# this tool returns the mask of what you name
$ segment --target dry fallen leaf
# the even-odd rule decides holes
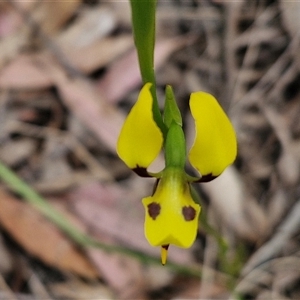
[[[3,88],[28,89],[40,89],[50,87],[52,83],[48,75],[44,72],[37,66],[35,62],[41,57],[41,54],[21,54],[0,70],[0,87]],[[48,56],[43,59],[49,58]]]
[[[133,258],[121,254],[115,253],[109,253],[95,249],[90,248],[88,251],[89,255],[97,267],[100,271],[102,276],[109,285],[111,287],[112,287],[117,294],[117,299],[141,299],[141,300],[145,298],[145,287],[147,284],[144,274],[143,269],[143,265],[138,261]]]
[[[106,5],[101,6],[97,7],[93,7],[82,9],[78,15],[75,22],[74,22],[60,33],[55,39],[55,42],[60,46],[65,46],[69,45],[69,47],[78,48],[84,47],[92,44],[100,40],[105,37],[115,29],[117,25],[117,22],[113,13]]]
[[[138,60],[135,49],[128,54],[117,61],[112,65],[103,78],[101,78],[98,84],[98,89],[101,94],[106,96],[107,101],[115,103],[122,99],[128,92],[137,86],[141,81],[141,77],[138,65]],[[179,49],[193,40],[189,37],[188,38],[184,36],[185,37],[179,37],[170,39],[170,38],[163,41],[158,41],[155,48],[155,52],[154,56],[155,60],[155,67],[156,69],[162,66],[164,63],[173,52]]]
[[[125,35],[118,37],[101,39],[83,47],[75,46],[71,43],[67,43],[62,40],[59,43],[62,53],[67,53],[67,58],[70,65],[87,74],[104,66],[110,63],[128,50],[132,45],[132,37]],[[0,87],[5,88],[37,89],[49,87],[54,84],[56,80],[53,81],[50,74],[41,66],[49,63],[53,59],[53,55],[45,51],[35,54],[22,54],[17,57],[9,64],[2,69],[0,73]],[[134,50],[125,56],[117,60],[109,69],[105,76],[101,78],[98,84],[98,93],[109,102],[117,102],[132,89],[136,87],[141,81],[140,72],[138,66],[138,61]],[[155,51],[155,67],[159,68],[173,52],[179,49],[191,41],[191,38],[183,37],[174,39],[168,39],[157,43]]]
[[[67,73],[57,62],[49,60],[42,65],[45,70],[49,75],[57,87],[60,95],[65,104],[76,117],[86,125],[89,129],[93,131],[98,138],[105,143],[108,148],[114,152],[116,148],[116,141],[125,118],[125,116],[113,106],[108,103],[103,96],[98,94],[93,85],[88,81],[81,78],[70,78]]]
[[[82,276],[90,278],[96,278],[98,274],[94,267],[84,254],[78,250],[72,242],[59,232],[55,225],[46,219],[37,211],[33,207],[26,203],[17,200],[7,193],[0,189],[0,223],[9,233],[24,249],[44,262],[62,270],[76,273]]]
[[[52,86],[53,82],[44,69],[42,69],[38,63],[45,63],[54,58],[48,51],[42,51],[44,52],[29,54],[21,54],[16,57],[11,62],[1,69],[0,76],[0,87],[3,88],[28,89],[43,89]],[[70,64],[83,73],[87,74],[96,70],[108,64],[128,50],[133,44],[132,38],[126,35],[114,38],[105,38],[87,46],[79,48],[68,44],[63,44],[62,49],[63,53],[67,53],[68,60]]]
[[[89,299],[101,299],[110,300],[116,299],[113,294],[105,283],[90,284],[81,280],[77,278],[73,277],[74,278],[70,278],[65,282],[61,282],[57,283],[55,282],[51,283],[51,292],[55,295],[55,299],[76,299],[80,300]]]
[[[68,1],[38,1],[38,3],[34,10],[32,10],[30,16],[42,30],[46,34],[53,34],[63,26],[74,13],[81,3],[81,0],[70,0]],[[14,1],[14,6],[21,14],[24,13],[23,9],[17,1]]]
[[[86,46],[78,48],[79,47],[72,47],[72,45],[68,45],[62,46],[64,53],[68,53],[68,58],[71,63],[83,73],[87,74],[101,68],[110,63],[116,59],[130,48],[133,47],[133,41],[131,35],[122,35],[120,36],[111,38],[111,37],[104,38]]]
[[[20,14],[7,2],[4,1],[0,3],[0,35],[1,39],[2,39],[9,36],[9,35],[14,34],[23,23],[22,16],[21,18]],[[25,11],[29,11],[35,3],[33,2],[35,1],[24,1],[19,3],[20,7]]]

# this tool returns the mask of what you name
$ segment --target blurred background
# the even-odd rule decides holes
[[[0,299],[255,299],[300,299],[300,183],[299,179],[300,141],[300,62],[299,49],[300,1],[262,0],[227,1],[217,0],[158,0],[156,49],[155,56],[159,102],[163,105],[165,84],[172,85],[183,116],[188,145],[192,144],[194,136],[193,122],[189,112],[188,103],[190,92],[204,90],[215,95],[229,115],[236,129],[239,150],[237,161],[213,182],[195,185],[202,198],[202,222],[196,242],[191,249],[169,248],[169,263],[164,268],[150,259],[154,256],[159,257],[159,249],[149,246],[143,235],[144,212],[140,199],[151,194],[153,179],[141,179],[130,171],[116,155],[115,144],[125,116],[136,100],[142,86],[132,36],[129,2],[92,0],[46,1],[0,1],[0,161],[44,197],[75,228],[104,243],[141,253],[137,258],[116,252],[107,252],[100,248],[79,245],[65,235],[41,213],[1,181],[0,186]],[[162,167],[160,157],[155,167]]]

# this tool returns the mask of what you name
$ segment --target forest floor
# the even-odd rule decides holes
[[[188,106],[190,92],[202,90],[212,93],[227,112],[234,125],[238,140],[238,157],[234,164],[213,182],[194,185],[201,195],[203,222],[195,243],[189,250],[170,247],[168,263],[164,267],[159,264],[160,249],[149,246],[143,234],[144,212],[140,199],[151,194],[154,180],[140,178],[130,171],[117,156],[115,147],[119,132],[126,115],[136,100],[142,84],[132,37],[129,1],[100,1],[95,0],[45,1],[0,1],[0,127],[0,213],[0,299],[150,299],[300,299],[300,38],[300,2],[269,0],[244,1],[196,0],[158,1],[155,55],[158,99],[163,105],[165,85],[171,84],[183,115],[187,144],[192,145],[194,129]],[[154,168],[161,167],[160,157]]]

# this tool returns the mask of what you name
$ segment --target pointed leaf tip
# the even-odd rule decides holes
[[[172,122],[174,122],[178,124],[178,125],[182,127],[182,119],[180,111],[176,102],[174,94],[171,86],[169,85],[166,86],[166,91],[164,113],[164,123],[166,124],[167,128],[170,128]]]

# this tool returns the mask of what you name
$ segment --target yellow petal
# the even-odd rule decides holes
[[[117,152],[120,158],[125,162],[127,166],[133,169],[140,167],[141,168],[147,168],[152,163],[159,153],[162,147],[163,141],[163,136],[153,117],[152,107],[153,99],[150,91],[151,83],[145,84],[140,93],[137,101],[131,110],[127,117],[121,130],[117,144]]]
[[[190,107],[192,115],[195,120],[195,124],[196,134],[194,143],[189,153],[189,160],[193,167],[197,169],[202,176],[203,180],[201,181],[208,181],[213,179],[221,174],[227,166],[231,164],[235,160],[237,152],[237,143],[234,129],[229,119],[215,98],[210,94],[202,92],[191,93],[190,103]]]
[[[167,177],[162,177],[159,182],[156,190],[153,196],[142,199],[146,213],[145,222],[145,235],[149,243],[153,246],[163,246],[171,244],[181,247],[186,248],[190,247],[193,243],[197,235],[199,212],[200,214],[200,206],[195,203],[191,197],[189,184],[183,181],[179,175],[170,173]],[[162,258],[163,262],[166,258],[166,250]]]

